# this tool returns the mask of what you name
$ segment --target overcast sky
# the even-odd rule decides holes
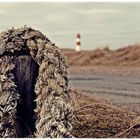
[[[98,3],[92,2],[94,3],[0,3],[0,31],[2,31],[12,27],[12,26],[16,27],[20,27],[24,25],[30,26],[36,29],[38,29],[45,34],[51,41],[56,43],[59,47],[66,48],[75,48],[75,39],[77,33],[81,33],[81,37],[82,37],[81,41],[83,49],[94,49],[98,47],[103,47],[108,46],[113,49],[136,43],[140,43],[140,3]]]

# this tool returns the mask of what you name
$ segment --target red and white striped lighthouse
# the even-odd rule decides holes
[[[76,39],[76,51],[79,52],[81,48],[81,40],[80,42],[81,37],[79,33],[78,32]]]

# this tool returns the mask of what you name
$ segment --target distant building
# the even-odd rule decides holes
[[[78,53],[81,49],[81,42],[80,38],[81,40],[81,36],[78,32],[76,39],[76,50]]]

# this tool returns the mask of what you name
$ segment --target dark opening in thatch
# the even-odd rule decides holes
[[[31,56],[27,55],[21,55],[17,57],[16,56],[15,62],[16,66],[14,71],[15,77],[15,82],[17,86],[17,91],[20,93],[21,97],[21,101],[19,105],[18,103],[17,109],[17,113],[15,121],[17,138],[18,137],[26,137],[29,135],[33,135],[33,134],[35,130],[35,115],[34,110],[36,107],[36,105],[34,101],[36,96],[34,90],[35,87],[34,87],[38,73],[39,66],[38,65],[32,58]]]

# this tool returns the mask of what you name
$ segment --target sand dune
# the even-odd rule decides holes
[[[123,48],[120,48],[116,50],[111,50],[107,48],[102,49],[98,48],[94,50],[88,51],[75,52],[75,50],[69,49],[62,49],[62,51],[66,57],[68,62],[70,66],[81,66],[86,65],[90,66],[101,65],[121,66],[139,66],[140,64],[140,45],[136,44],[135,45],[131,45]]]

